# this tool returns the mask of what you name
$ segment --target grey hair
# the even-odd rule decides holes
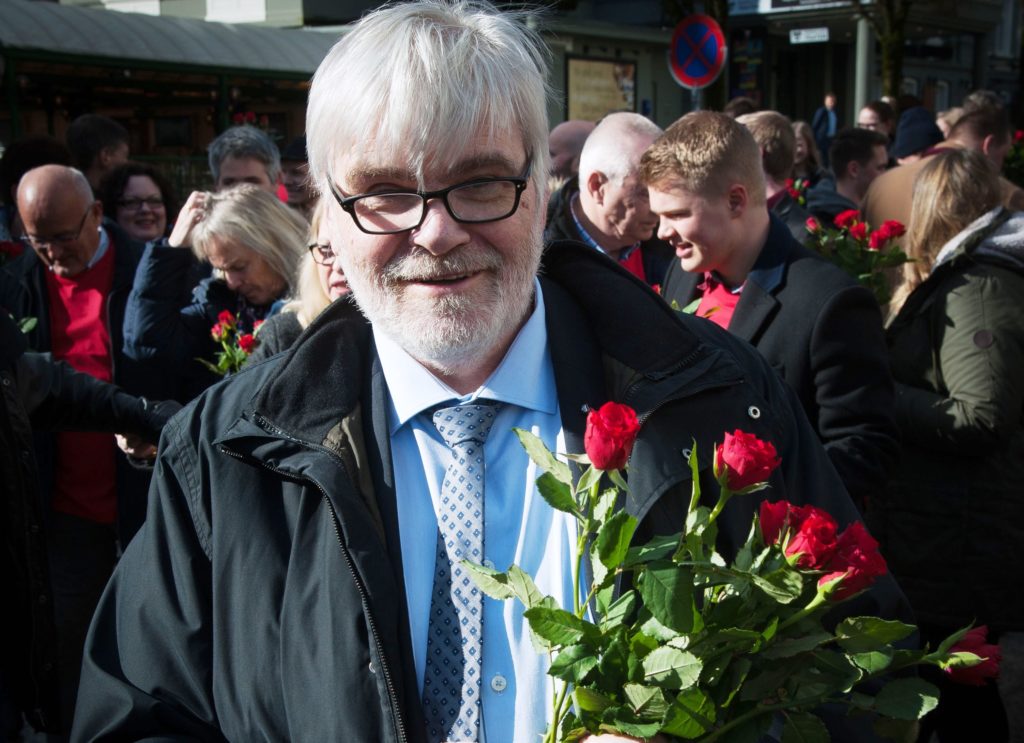
[[[244,125],[229,128],[216,137],[208,146],[208,159],[209,167],[215,183],[219,180],[221,164],[229,157],[238,158],[254,158],[264,163],[270,183],[277,183],[281,172],[280,150],[265,132],[255,127]]]
[[[443,163],[457,159],[468,137],[481,132],[492,139],[518,129],[528,154],[532,156],[532,178],[539,193],[543,193],[548,164],[546,97],[549,53],[536,31],[536,11],[500,11],[484,0],[420,0],[413,2],[386,5],[364,16],[330,51],[313,77],[307,109],[307,142],[311,176],[323,194],[340,158],[370,145],[412,169],[421,182],[427,161]]]
[[[192,232],[192,250],[200,260],[206,260],[207,249],[212,240],[228,238],[245,246],[260,255],[275,272],[285,280],[289,289],[294,287],[301,258],[306,251],[305,244],[308,226],[304,219],[275,196],[252,184],[243,184],[227,190],[205,194],[204,213]]]
[[[621,184],[626,177],[638,170],[641,157],[649,145],[662,134],[662,129],[644,116],[629,112],[615,112],[604,117],[586,140],[580,157],[579,176],[581,185],[594,172],[601,173],[614,183]]]

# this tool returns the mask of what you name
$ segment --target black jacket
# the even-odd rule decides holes
[[[387,422],[388,394],[367,323],[350,302],[334,302],[287,353],[263,362],[211,388],[167,425],[151,500],[151,516],[121,561],[96,614],[88,641],[72,739],[421,741],[425,738],[409,637]],[[631,457],[629,510],[642,520],[637,539],[680,529],[691,485],[686,454],[695,438],[706,495],[717,497],[710,478],[712,443],[737,426],[775,442],[784,461],[772,478],[772,497],[819,503],[847,524],[858,515],[791,394],[751,348],[708,323],[679,318],[639,281],[621,271],[608,271],[605,259],[582,245],[564,243],[550,247],[542,279],[547,327],[567,449],[583,452],[584,407],[613,399],[635,406],[644,422]],[[735,498],[722,516],[720,538],[727,553],[746,538],[758,499]],[[901,610],[902,596],[888,577],[863,597],[856,610],[890,617]]]
[[[155,442],[167,417],[181,406],[152,405],[60,362],[53,362],[48,355],[28,352],[25,336],[5,312],[0,312],[0,517],[4,549],[0,551],[0,575],[3,579],[2,594],[6,600],[6,628],[0,643],[0,673],[17,706],[36,729],[58,732],[56,685],[56,650],[42,511],[38,496],[38,472],[33,451],[32,430],[86,430],[144,434]]]
[[[578,180],[574,178],[566,182],[558,191],[551,195],[544,238],[547,243],[563,240],[582,241],[571,212],[571,204],[574,197],[579,192]],[[642,255],[644,272],[646,281],[650,286],[660,286],[663,282],[666,271],[673,259],[675,253],[668,244],[653,236],[648,240],[642,242],[639,249]],[[609,258],[611,263],[617,263]]]
[[[753,344],[794,390],[849,492],[858,500],[877,494],[886,482],[899,453],[898,431],[894,417],[894,391],[879,306],[869,291],[860,286],[842,270],[797,243],[781,222],[772,216],[768,239],[747,279],[728,331]],[[686,273],[677,260],[669,270],[663,290],[664,299],[684,307],[699,296],[700,275]]]
[[[143,248],[142,244],[132,241],[112,222],[105,220],[103,224],[111,239],[111,248],[114,252],[114,276],[111,290],[106,303],[107,325],[110,336],[113,367],[113,382],[127,392],[154,400],[164,400],[174,396],[173,370],[131,359],[122,352],[125,308]],[[45,279],[46,268],[33,251],[27,249],[23,254],[0,269],[0,308],[7,310],[14,318],[36,317],[37,325],[28,335],[29,346],[33,351],[44,352],[50,351],[51,331],[49,316],[49,300]],[[121,543],[125,545],[138,528],[145,516],[145,499],[149,484],[149,474],[130,465],[125,457],[117,455],[118,528]],[[49,434],[36,434],[36,451],[44,509],[48,510],[54,484],[56,446],[55,437]]]

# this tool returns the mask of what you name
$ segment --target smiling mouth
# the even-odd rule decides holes
[[[439,285],[441,286],[455,284],[475,276],[478,272],[463,273],[437,277],[422,277],[414,280],[415,283],[419,283],[433,285]]]

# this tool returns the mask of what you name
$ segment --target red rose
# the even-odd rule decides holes
[[[830,597],[834,600],[841,600],[849,596],[860,592],[872,584],[876,578],[887,573],[887,567],[884,559],[878,551],[878,544],[861,522],[854,522],[839,535],[834,555],[825,567],[828,572],[819,579],[819,586],[841,577],[843,578]]]
[[[604,471],[622,469],[626,465],[639,429],[639,423],[635,411],[628,406],[613,402],[607,402],[597,410],[590,410],[588,414],[584,439],[585,450],[594,467]]]
[[[232,118],[234,124],[239,125],[244,124],[244,115],[240,112],[234,114]]]
[[[1017,143],[1024,141],[1024,130],[1016,130],[1014,136],[1014,142]]]
[[[906,233],[906,229],[904,225],[897,220],[886,220],[880,229],[884,232],[886,238],[896,238],[902,236]]]
[[[238,337],[238,345],[242,351],[248,354],[252,353],[257,344],[255,337],[251,334],[244,334]]]
[[[867,224],[863,222],[855,222],[848,230],[851,237],[859,241],[865,239],[867,232]]]
[[[953,681],[969,685],[982,686],[990,679],[996,678],[999,673],[999,665],[1001,661],[1001,650],[998,645],[989,644],[985,642],[988,630],[987,625],[980,625],[967,632],[965,636],[951,648],[951,652],[968,652],[985,659],[979,664],[968,667],[948,667],[944,669]]]
[[[716,448],[714,470],[719,483],[733,492],[737,492],[747,487],[767,481],[771,473],[780,463],[774,446],[769,442],[762,441],[755,436],[737,429],[733,434],[726,433],[722,445]]]
[[[226,332],[224,326],[220,323],[216,323],[211,329],[211,337],[216,341],[222,340]]]
[[[764,501],[760,507],[759,523],[765,544],[777,544],[786,537],[786,532],[790,534],[784,551],[787,556],[799,555],[796,564],[808,569],[823,569],[832,557],[837,547],[837,524],[830,514],[813,506],[794,506],[786,501],[771,503]]]
[[[787,178],[785,181],[785,186],[788,188],[792,188],[795,184],[795,180],[792,178]]]
[[[870,250],[879,251],[882,247],[887,239],[882,230],[882,229],[873,231],[870,235],[868,246]]]
[[[236,319],[233,313],[225,309],[218,314],[218,322],[227,328],[234,327],[236,323]]]
[[[254,334],[258,331],[265,321],[263,320],[256,320],[254,323],[253,330]]]
[[[834,223],[836,226],[841,228],[850,226],[852,224],[860,218],[859,210],[851,209],[839,213],[834,219]]]
[[[821,224],[815,217],[810,217],[806,220],[805,225],[806,229],[811,233],[815,233],[821,230]]]

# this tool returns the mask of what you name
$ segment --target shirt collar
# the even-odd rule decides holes
[[[109,236],[107,230],[100,225],[99,231],[100,239],[99,245],[91,260],[87,263],[86,270],[96,265],[102,259],[109,248],[110,242]]]
[[[490,399],[553,415],[557,410],[553,371],[547,341],[544,301],[539,282],[534,279],[534,309],[514,340],[499,366],[478,389],[467,395],[460,395],[425,368],[389,337],[380,333],[374,333],[374,340],[391,401],[389,428],[392,435],[412,418],[424,411],[450,400],[469,402],[476,399]]]

